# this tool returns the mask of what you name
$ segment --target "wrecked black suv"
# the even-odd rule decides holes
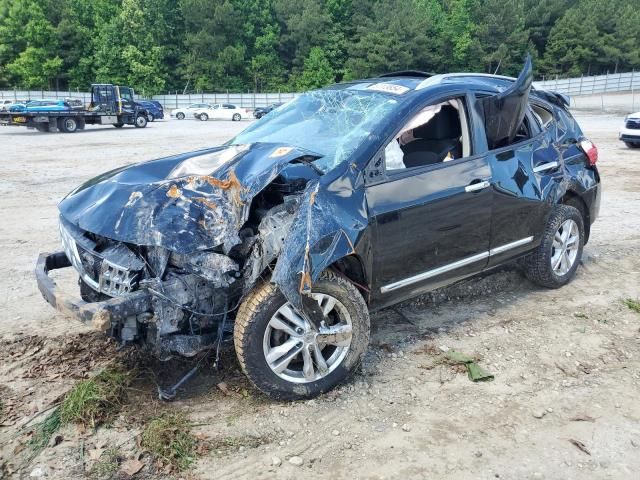
[[[561,287],[573,277],[599,208],[600,192],[596,147],[586,139],[567,109],[565,96],[533,89],[530,60],[517,79],[477,74],[430,75],[419,72],[401,72],[372,79],[343,83],[302,95],[249,127],[225,145],[120,168],[93,179],[71,192],[59,205],[63,252],[40,255],[36,274],[44,298],[57,309],[109,333],[124,344],[135,341],[151,347],[163,359],[176,354],[190,356],[219,345],[225,333],[232,330],[237,356],[245,373],[258,388],[277,399],[309,398],[334,387],[359,364],[369,341],[369,312],[519,258],[531,280],[546,287]],[[47,272],[71,266],[79,273],[81,301],[61,293]]]

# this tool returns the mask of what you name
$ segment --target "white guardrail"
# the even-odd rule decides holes
[[[559,78],[549,79],[533,82],[536,88],[555,91],[573,96],[629,92],[633,94],[640,89],[640,72],[632,72],[570,78]],[[230,103],[242,108],[255,108],[262,107],[276,103],[283,103],[296,97],[300,93],[205,93],[181,94],[177,93],[156,95],[150,98],[158,101],[168,110],[189,105],[195,103]],[[90,93],[75,91],[15,90],[0,90],[0,99],[20,100],[42,98],[64,98],[68,97],[80,99],[87,104],[90,100]]]
[[[579,95],[589,95],[603,93],[628,92],[632,92],[640,90],[640,72],[632,72],[611,74],[561,79],[563,78],[547,79],[541,81],[533,82],[535,87],[541,89],[554,91],[572,96]]]

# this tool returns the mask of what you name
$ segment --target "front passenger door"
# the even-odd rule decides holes
[[[482,270],[487,263],[489,246],[492,205],[491,171],[485,156],[466,151],[466,156],[410,168],[388,171],[384,179],[366,187],[366,196],[374,232],[373,241],[374,301],[381,306],[416,295],[421,292],[438,287]],[[469,121],[464,108],[463,113],[468,129]],[[433,154],[425,151],[425,157],[432,160]]]

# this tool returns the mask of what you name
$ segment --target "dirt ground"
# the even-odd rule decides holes
[[[598,145],[604,190],[601,211],[574,282],[557,291],[534,287],[512,267],[410,301],[372,315],[372,342],[363,366],[349,383],[313,401],[286,403],[269,401],[246,382],[229,347],[220,372],[208,367],[186,385],[173,403],[158,402],[153,378],[165,383],[192,365],[178,360],[164,366],[148,362],[119,417],[96,431],[65,426],[57,440],[32,459],[22,441],[26,426],[76,383],[118,356],[128,356],[102,337],[54,312],[40,296],[32,272],[38,252],[59,249],[56,204],[69,190],[98,173],[130,163],[214,145],[230,138],[248,123],[181,121],[155,122],[145,129],[93,127],[76,134],[44,134],[12,127],[0,128],[1,188],[0,261],[0,395],[2,410],[0,421],[0,478],[47,474],[48,478],[87,478],[100,451],[116,446],[127,458],[139,458],[139,433],[145,419],[162,412],[183,412],[193,423],[196,434],[218,446],[199,456],[193,467],[175,478],[303,478],[598,479],[638,479],[640,455],[640,316],[622,304],[625,298],[640,299],[640,152],[627,149],[616,137],[622,116],[576,114],[587,135]],[[460,369],[435,362],[435,353],[450,348],[478,358],[481,366],[495,375],[494,382],[472,383]],[[140,456],[145,465],[135,478],[152,478],[154,470],[146,455]],[[65,287],[73,288],[73,278],[62,277]]]

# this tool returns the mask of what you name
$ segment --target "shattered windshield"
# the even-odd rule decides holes
[[[309,150],[323,156],[315,164],[326,173],[345,160],[383,123],[398,104],[397,100],[388,95],[379,93],[344,89],[342,90],[322,90],[308,92],[275,110],[261,120],[254,123],[229,142],[231,144],[239,144],[259,142],[283,143]]]

